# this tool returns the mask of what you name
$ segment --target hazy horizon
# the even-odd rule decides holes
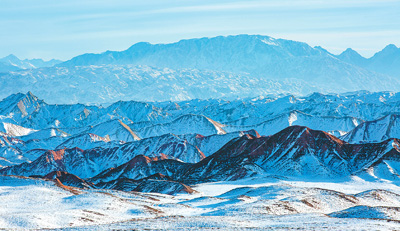
[[[4,58],[8,56],[13,55],[22,60],[25,59],[42,59],[46,61],[48,61],[52,59],[57,59],[57,58],[47,58],[38,57],[30,58],[20,57],[12,53],[11,53],[4,56],[0,56],[0,58]],[[214,37],[208,37],[188,38],[184,38],[173,42],[159,43],[148,43],[152,44],[167,44],[176,43],[183,40],[197,39],[218,37],[216,36],[212,36]],[[109,49],[101,51],[95,52],[88,52],[86,53],[90,53],[99,54],[108,51],[122,51],[127,50],[130,46],[127,47],[120,50],[111,50]],[[366,58],[370,58],[371,57],[376,53],[380,51],[390,44],[387,44],[380,49],[375,51],[372,55],[368,56],[364,56],[363,54],[356,50],[360,55]],[[346,49],[350,48],[354,50],[356,49],[349,47],[342,50],[344,51],[333,52],[327,49],[327,51],[335,55],[338,55],[345,51]],[[83,54],[87,54],[84,52],[81,53],[75,56],[73,56],[67,59],[58,59],[59,60],[66,61]],[[241,34],[238,34],[234,35],[219,35],[222,36],[232,36],[243,35]],[[276,38],[274,39],[280,39],[291,40],[293,39],[287,38]],[[269,35],[253,34],[248,34],[251,35],[256,35],[267,36]],[[143,42],[149,42],[147,41],[140,41],[131,45],[131,46],[137,43]],[[305,42],[296,40],[294,41],[301,42]],[[320,45],[314,45],[316,46],[311,46],[313,47],[318,46]],[[323,47],[321,47],[325,49],[327,48]],[[394,44],[394,45],[398,46],[395,44]]]
[[[326,2],[316,0],[282,1],[220,1],[216,3],[212,1],[168,1],[152,0],[145,3],[130,1],[87,1],[83,2],[75,0],[58,2],[47,0],[32,1],[26,0],[17,1],[3,0],[0,4],[0,23],[3,33],[0,37],[0,58],[12,54],[22,59],[28,58],[57,59],[66,60],[84,53],[99,53],[109,50],[117,51],[124,50],[138,42],[163,43],[172,43],[184,39],[244,34],[259,34],[279,38],[304,42],[312,46],[320,46],[335,54],[338,54],[351,47],[367,59],[390,43],[400,47],[400,26],[399,1],[389,0],[373,0],[363,1],[359,0]]]

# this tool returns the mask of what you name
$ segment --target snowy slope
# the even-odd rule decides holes
[[[51,103],[108,103],[112,101],[123,100],[156,101],[219,98],[255,97],[259,95],[286,93],[305,95],[314,92],[344,92],[360,90],[380,91],[395,90],[399,88],[398,48],[393,45],[386,48],[371,58],[371,65],[357,65],[359,57],[353,54],[350,58],[335,56],[321,49],[311,47],[305,43],[256,35],[239,35],[233,36],[184,40],[171,44],[158,44],[138,43],[125,51],[117,52],[108,51],[101,54],[85,54],[53,67],[17,71],[0,74],[0,86],[3,90],[0,97],[4,97],[12,93],[32,91],[38,92],[40,97]],[[48,89],[57,89],[57,93],[53,90]]]
[[[53,59],[49,61],[45,61],[41,59],[27,59],[21,60],[17,57],[16,56],[11,54],[12,55],[5,56],[7,57],[0,58],[0,63],[3,64],[7,65],[12,66],[18,69],[29,69],[45,67],[49,67],[53,66],[62,62],[63,61]]]
[[[28,128],[27,128],[10,123],[8,123],[0,122],[0,132],[6,133],[7,134],[11,136],[25,136],[36,131],[36,130]]]
[[[316,116],[309,115],[299,111],[293,111],[289,113],[281,115],[275,118],[257,124],[244,126],[225,126],[224,128],[227,132],[241,130],[248,130],[253,129],[257,131],[261,135],[271,135],[276,133],[280,131],[289,126],[297,125],[306,126],[312,129],[321,130],[326,131],[334,135],[342,135],[351,130],[355,128],[362,121],[358,119],[350,117],[338,117]],[[236,121],[236,123],[245,124],[249,121],[246,118],[246,121]]]
[[[233,132],[221,135],[216,134],[208,136],[204,136],[200,134],[190,134],[180,135],[179,137],[186,140],[191,144],[198,148],[203,153],[205,157],[209,156],[217,151],[221,148],[232,139],[240,137],[246,134],[248,134],[252,135],[256,137],[260,137],[257,131],[253,130],[248,130],[250,131],[241,131]]]
[[[47,139],[53,137],[67,137],[71,135],[65,132],[60,129],[56,128],[49,128],[47,129],[43,129],[38,131],[32,132],[30,134],[19,137],[21,140],[28,141],[34,139],[40,140]]]
[[[12,95],[0,101],[0,119],[6,123],[10,123],[32,129],[58,128],[71,135],[81,133],[88,129],[83,127],[99,125],[112,119],[119,119],[134,130],[138,130],[158,124],[171,122],[182,116],[191,114],[205,116],[222,124],[239,126],[254,125],[285,115],[289,117],[296,112],[298,118],[296,124],[309,126],[318,129],[322,129],[327,131],[336,130],[348,131],[363,120],[374,120],[389,114],[399,113],[400,94],[391,92],[379,92],[375,93],[365,92],[355,92],[343,94],[325,94],[316,93],[303,97],[296,97],[289,95],[241,99],[231,101],[227,100],[195,100],[176,102],[162,102],[144,103],[132,101],[114,103],[107,107],[97,106],[90,106],[79,104],[65,105],[55,104],[47,104],[29,92],[28,94],[22,94]],[[321,124],[321,127],[313,127],[313,124]],[[326,122],[316,122],[324,119]],[[301,124],[302,120],[308,124]],[[341,128],[334,128],[337,124]],[[314,116],[309,118],[307,115]],[[312,119],[316,121],[311,123]]]
[[[146,137],[159,136],[164,134],[171,133],[178,135],[188,134],[193,133],[197,133],[206,136],[216,134],[226,134],[223,128],[225,126],[209,118],[204,116],[194,115],[188,114],[190,115],[185,115],[180,117],[169,123],[162,124],[158,124],[151,126],[145,127],[136,131],[140,137]]]
[[[73,148],[77,147],[84,150],[89,149],[91,149],[97,147],[104,147],[117,146],[118,144],[119,143],[109,142],[111,141],[109,137],[102,137],[95,134],[89,133],[82,133],[84,134],[77,135],[72,137],[57,145],[58,146],[53,149]]]
[[[377,120],[371,121],[367,121],[361,124],[345,135],[341,138],[344,140],[351,143],[368,142],[379,142],[391,138],[400,138],[400,116],[395,114],[391,114],[393,115],[388,115]]]
[[[396,90],[389,83],[399,84],[397,80],[388,76],[369,71],[342,61],[331,55],[318,49],[311,47],[305,43],[281,39],[275,39],[271,37],[258,35],[237,35],[232,36],[183,40],[173,44],[160,44],[138,43],[124,51],[118,52],[108,51],[101,54],[85,54],[74,58],[59,65],[67,67],[112,64],[127,64],[146,65],[173,69],[190,68],[224,71],[236,73],[246,73],[263,78],[276,79],[286,79],[291,78],[304,81],[319,87],[326,91],[332,91],[339,92],[366,89],[371,90],[376,87],[374,90]]]
[[[352,218],[377,219],[394,220],[399,221],[400,219],[400,207],[389,207],[381,206],[377,207],[363,206],[356,206],[345,210],[329,214],[329,216],[333,217],[342,218]]]
[[[113,195],[109,193],[99,191],[99,192],[94,191],[87,193],[80,190],[71,188],[49,181],[0,176],[0,191],[3,195],[0,199],[0,203],[4,205],[0,211],[0,227],[6,229],[28,229],[51,228],[57,228],[95,224],[106,224],[111,222],[128,220],[134,218],[153,217],[157,214],[150,209],[147,202],[145,201],[146,195]]]
[[[285,80],[264,79],[244,73],[223,72],[210,70],[184,69],[171,69],[145,66],[125,65],[103,65],[97,66],[55,67],[20,71],[16,72],[0,73],[0,87],[4,90],[0,93],[0,97],[5,97],[13,93],[31,91],[37,93],[39,97],[50,103],[108,103],[120,100],[153,101],[165,101],[169,100],[178,101],[198,98],[203,99],[223,97],[233,99],[239,97],[251,97],[270,94],[290,93],[302,95],[317,91],[328,91],[319,87],[306,83],[302,80],[283,79]],[[381,90],[395,90],[383,86]],[[348,91],[362,88],[349,88]],[[57,89],[57,93],[49,89]],[[376,88],[370,90],[380,90]]]
[[[146,155],[151,157],[166,156],[173,158],[180,159],[186,162],[193,163],[200,161],[204,158],[204,154],[197,148],[183,139],[171,134],[149,138],[120,145],[113,143],[104,145],[91,149],[83,150],[75,146],[68,148],[64,148],[64,144],[59,147],[63,149],[45,150],[31,162],[3,169],[0,169],[1,174],[30,176],[31,175],[45,175],[52,171],[65,171],[83,178],[91,177],[109,168],[121,165],[139,155]]]
[[[188,194],[178,193],[173,196],[157,193],[123,192],[112,190],[80,189],[66,186],[56,181],[0,176],[0,191],[2,195],[0,202],[4,205],[0,211],[0,227],[6,229],[32,229],[49,228],[73,230],[115,230],[138,229],[163,229],[174,230],[206,228],[227,230],[238,229],[271,229],[284,230],[288,227],[304,230],[319,230],[323,227],[328,230],[396,230],[399,223],[390,221],[398,221],[398,209],[400,201],[399,187],[385,183],[377,183],[353,180],[344,182],[306,182],[288,181],[272,181],[265,178],[259,178],[233,183],[220,182],[197,185],[193,188],[200,193]],[[153,179],[150,184],[145,184],[143,189],[155,190],[164,185]],[[69,175],[66,173],[55,173],[54,176]],[[162,188],[168,191],[168,186]],[[384,188],[376,191],[375,188]]]
[[[90,133],[95,134],[99,136],[106,137],[111,140],[113,141],[117,141],[121,140],[122,141],[129,142],[137,140],[140,140],[140,137],[125,124],[120,120],[111,120],[97,125],[85,131],[86,133]]]
[[[57,145],[65,140],[61,137],[54,137],[46,139],[40,140],[30,140],[26,142],[22,140],[16,138],[4,136],[0,136],[0,163],[1,167],[5,167],[13,165],[20,164],[26,162],[30,162],[34,160],[44,153],[39,150],[48,149],[54,149]]]

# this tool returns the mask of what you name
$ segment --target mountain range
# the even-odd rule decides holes
[[[11,69],[0,74],[0,86],[3,90],[0,97],[5,97],[13,93],[33,91],[40,97],[51,103],[108,103],[120,100],[155,101],[178,101],[194,99],[223,98],[228,100],[272,94],[285,94],[306,95],[313,92],[330,93],[341,93],[360,90],[379,91],[396,91],[400,87],[399,50],[395,45],[389,45],[369,59],[364,58],[350,48],[339,55],[334,55],[320,47],[311,47],[305,43],[259,35],[237,35],[231,36],[183,40],[175,43],[163,44],[138,43],[123,51],[109,51],[99,54],[84,54],[63,62],[55,61],[43,62],[28,60],[20,60],[13,56],[5,57],[0,65],[9,65]]]
[[[120,101],[105,107],[101,106],[48,104],[31,93],[11,95],[0,102],[1,121],[1,163],[2,167],[22,165],[25,170],[13,170],[14,174],[33,175],[43,175],[53,171],[64,171],[82,178],[92,177],[109,168],[114,168],[141,155],[156,158],[162,157],[169,160],[193,164],[209,157],[234,140],[240,137],[267,138],[295,125],[306,126],[312,129],[321,130],[340,137],[339,147],[344,142],[362,144],[387,142],[387,139],[400,138],[397,108],[400,103],[398,94],[389,92],[372,93],[364,91],[344,94],[329,94],[325,95],[316,93],[306,97],[286,96],[229,101],[225,100],[196,100],[177,102],[165,102],[151,103],[131,101]],[[157,173],[171,177],[167,172],[150,171],[145,177]],[[328,176],[334,174],[325,168],[316,172],[327,172]],[[65,157],[64,162],[59,162],[60,155]],[[291,140],[289,132],[285,138]],[[39,163],[45,166],[33,167]],[[54,162],[48,163],[52,158]]]
[[[12,55],[5,56],[7,57],[0,58],[0,72],[17,71],[25,69],[33,69],[37,68],[50,67],[60,63],[63,61],[54,59],[47,61],[45,61],[41,59],[26,59],[22,60],[17,57],[16,56],[11,54]]]
[[[389,139],[379,143],[349,144],[327,133],[300,126],[291,126],[271,136],[263,137],[255,137],[248,134],[231,140],[215,153],[194,163],[183,162],[162,154],[152,157],[132,154],[139,149],[123,147],[121,152],[110,149],[97,148],[84,151],[78,148],[47,151],[30,163],[25,163],[6,168],[0,170],[0,174],[29,176],[36,175],[45,175],[54,171],[68,172],[82,178],[87,178],[87,181],[97,184],[101,182],[105,183],[124,178],[138,180],[149,177],[155,174],[161,174],[169,177],[173,181],[191,185],[203,182],[233,180],[264,175],[271,175],[284,177],[321,178],[338,178],[353,175],[366,176],[399,181],[400,144],[397,139]],[[122,162],[120,166],[110,167]],[[135,145],[134,141],[130,146]],[[177,152],[170,152],[174,155]],[[123,160],[128,160],[125,164]]]
[[[29,92],[25,94],[14,94],[0,101],[0,133],[5,139],[1,151],[4,161],[3,166],[34,160],[22,157],[31,149],[39,148],[52,150],[65,147],[69,148],[78,147],[82,149],[119,145],[125,142],[130,142],[152,137],[161,137],[167,134],[173,134],[180,139],[187,139],[191,145],[199,147],[201,151],[207,155],[211,154],[238,134],[252,130],[261,135],[272,135],[282,130],[288,126],[299,125],[328,132],[352,143],[380,141],[390,138],[400,138],[396,131],[398,125],[390,120],[382,120],[387,129],[366,129],[365,133],[374,135],[351,135],[365,129],[365,124],[369,124],[384,117],[397,118],[400,102],[398,94],[390,92],[371,93],[367,92],[358,92],[342,94],[321,94],[317,93],[304,97],[296,97],[289,95],[254,98],[235,100],[195,100],[176,102],[152,102],[120,101],[107,106],[94,106],[79,104],[49,104]],[[217,142],[213,147],[212,142]]]
[[[343,61],[354,65],[359,66],[368,70],[393,76],[397,77],[400,76],[400,72],[399,68],[400,62],[400,48],[399,48],[393,44],[390,44],[370,58],[365,58],[363,57],[355,51],[353,49],[349,48],[345,51],[336,57]]]
[[[147,230],[215,228],[224,230],[243,229],[291,229],[307,230],[334,229],[397,230],[400,219],[400,70],[400,49],[391,44],[370,58],[365,58],[350,48],[337,56],[320,47],[312,47],[305,43],[257,35],[238,35],[184,40],[169,44],[138,43],[123,51],[109,51],[99,54],[84,54],[67,61],[21,60],[12,55],[0,59],[0,202],[0,229],[44,229],[117,230],[142,229]]]

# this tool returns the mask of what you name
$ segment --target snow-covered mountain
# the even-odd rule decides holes
[[[328,93],[333,92],[340,93],[359,90],[381,91],[396,90],[400,88],[399,71],[399,49],[392,44],[368,60],[360,56],[354,50],[348,50],[338,56],[333,55],[319,47],[311,47],[305,43],[256,35],[239,35],[232,36],[183,40],[173,44],[160,44],[138,43],[124,51],[116,52],[110,51],[100,54],[84,54],[52,67],[24,70],[15,70],[0,74],[1,98],[13,93],[33,91],[48,102],[55,103],[108,103],[119,100],[158,101],[177,101],[193,99],[222,98],[234,99],[271,94],[290,93],[298,95],[305,95],[314,92]]]
[[[0,73],[0,87],[4,90],[0,91],[0,97],[5,97],[12,93],[32,91],[38,93],[39,98],[44,98],[47,102],[54,103],[108,103],[120,100],[153,101],[179,101],[193,99],[224,98],[251,97],[262,95],[285,93],[290,93],[301,95],[324,90],[313,84],[309,84],[302,80],[291,79],[287,80],[265,79],[245,73],[237,73],[209,70],[187,69],[176,69],[129,65],[105,65],[93,66],[53,67],[4,73]],[[363,89],[359,88],[350,88],[347,90]],[[395,89],[383,87],[384,90]],[[57,88],[57,93],[53,90]],[[373,90],[377,89],[365,88]]]
[[[140,137],[147,138],[145,137],[159,136],[164,134],[171,133],[178,135],[181,135],[195,133],[201,134],[206,136],[216,134],[226,134],[223,128],[223,125],[205,116],[196,115],[188,114],[190,115],[185,115],[178,118],[169,123],[152,125],[152,126],[145,127],[137,131]]]
[[[171,134],[167,134],[159,137],[154,137],[119,145],[114,143],[109,145],[107,143],[91,149],[83,150],[79,147],[77,143],[73,143],[73,147],[66,147],[72,140],[68,140],[59,147],[63,149],[48,150],[44,150],[36,160],[28,161],[21,165],[8,168],[2,169],[3,173],[28,176],[33,175],[44,175],[52,171],[65,171],[83,178],[91,177],[107,169],[116,167],[126,162],[139,155],[145,155],[155,159],[161,156],[174,159],[179,159],[189,163],[195,163],[205,158],[204,154],[196,147],[189,143],[185,140]],[[86,143],[81,147],[96,146],[95,144]]]
[[[17,57],[16,56],[11,54],[3,58],[0,58],[0,64],[2,64],[6,66],[13,67],[16,69],[14,70],[10,70],[10,71],[14,71],[24,69],[30,69],[46,67],[50,67],[60,63],[62,63],[62,61],[53,59],[48,61],[45,61],[41,59],[26,59],[22,60]],[[7,69],[2,69],[1,67],[3,66],[0,66],[0,72],[8,71]]]
[[[5,133],[11,136],[25,136],[35,132],[37,131],[32,129],[20,126],[10,123],[8,123],[0,122],[0,132]]]
[[[283,115],[290,117],[291,114],[297,113],[298,118],[309,115],[314,116],[314,118],[346,121],[341,129],[346,131],[354,125],[345,125],[350,123],[356,124],[363,120],[365,121],[377,119],[388,114],[399,113],[400,94],[392,92],[379,92],[375,93],[365,92],[355,92],[343,94],[325,94],[316,93],[303,97],[295,97],[291,95],[276,96],[230,100],[195,100],[175,102],[141,102],[131,101],[114,103],[107,107],[99,106],[91,106],[79,104],[66,105],[58,104],[48,104],[30,93],[12,95],[0,101],[0,120],[5,122],[32,129],[42,129],[56,127],[69,134],[76,134],[88,129],[83,127],[99,125],[112,119],[118,119],[135,131],[157,124],[172,122],[180,117],[190,115],[202,115],[220,123],[227,125],[242,126],[259,124],[266,121],[271,120]],[[338,128],[329,130],[341,130]],[[309,126],[311,124],[302,124]]]
[[[316,48],[311,47],[305,43],[281,39],[275,39],[271,37],[258,35],[239,35],[232,36],[183,40],[173,44],[160,44],[138,43],[124,51],[118,52],[108,51],[101,54],[85,54],[74,58],[58,65],[66,67],[114,64],[123,64],[146,65],[158,67],[178,69],[189,68],[223,71],[238,73],[249,73],[254,76],[270,79],[286,79],[291,78],[301,80],[320,87],[325,91],[333,91],[340,92],[352,90],[375,90],[369,83],[383,83],[380,90],[395,90],[388,83],[398,84],[398,79],[368,71],[361,67],[352,65]],[[384,81],[379,82],[379,78]]]
[[[360,55],[355,51],[349,48],[337,57],[337,58],[348,63],[356,65],[375,72],[384,74],[396,77],[400,77],[400,49],[393,44],[391,44],[386,46],[383,50],[378,52],[370,58],[365,58]]]
[[[326,227],[344,230],[358,226],[362,229],[398,229],[400,205],[400,93],[390,92],[400,88],[399,48],[391,44],[367,60],[351,48],[339,55],[334,55],[321,47],[311,47],[304,43],[255,35],[233,36],[185,40],[170,44],[139,43],[124,51],[81,55],[66,62],[35,60],[21,60],[11,55],[0,60],[0,97],[5,97],[0,103],[0,204],[4,205],[0,211],[0,229],[76,228],[89,230],[106,229],[192,229],[197,226],[221,229],[276,228],[319,229]]]
[[[293,111],[286,114],[281,115],[269,120],[256,124],[252,125],[236,126],[229,125],[222,127],[228,132],[233,131],[254,129],[261,135],[271,135],[276,133],[280,131],[289,126],[297,125],[306,126],[312,129],[314,129],[326,131],[334,135],[338,136],[346,134],[346,132],[351,130],[357,126],[362,121],[356,118],[350,117],[338,117],[316,116],[308,115],[300,111]],[[245,118],[246,121],[239,120],[234,123],[246,124],[249,119]]]
[[[256,131],[249,131],[247,132],[236,132],[220,135],[203,136],[198,134],[190,134],[179,136],[172,134],[167,134],[160,136],[148,138],[137,141],[126,143],[113,142],[106,138],[90,133],[84,133],[70,137],[54,137],[41,140],[30,140],[26,142],[15,138],[3,137],[0,140],[0,152],[4,167],[22,163],[29,163],[32,167],[24,169],[39,168],[44,168],[43,172],[39,172],[28,170],[24,175],[44,175],[50,163],[50,169],[56,171],[67,171],[82,177],[88,171],[83,169],[89,168],[97,173],[111,167],[115,167],[139,155],[145,155],[152,158],[162,156],[180,160],[189,163],[195,163],[214,153],[232,139],[240,137],[246,134],[258,135]],[[62,164],[57,162],[52,164],[51,159],[48,158],[48,153],[64,153],[77,155],[62,160]],[[31,162],[42,155],[46,161],[34,163]],[[33,167],[37,164],[41,165],[45,162],[44,166]]]
[[[396,114],[391,114],[373,121],[367,121],[361,124],[345,135],[341,138],[346,141],[351,143],[368,142],[379,142],[391,138],[396,138],[400,139],[400,115]]]
[[[64,105],[60,104],[48,104],[31,93],[23,94],[14,94],[0,101],[0,112],[1,134],[8,139],[20,140],[16,143],[6,141],[0,150],[2,161],[2,166],[9,166],[35,160],[31,158],[24,157],[30,149],[47,149],[52,150],[77,147],[84,150],[99,147],[107,148],[118,146],[122,143],[138,140],[142,138],[163,136],[167,134],[181,144],[186,139],[193,148],[197,147],[206,156],[210,156],[230,140],[243,135],[243,131],[256,130],[250,134],[271,135],[278,132],[291,125],[300,125],[327,132],[338,136],[349,132],[364,121],[371,121],[393,113],[400,113],[400,98],[398,93],[386,92],[371,93],[363,91],[343,94],[323,94],[315,93],[305,97],[296,97],[291,95],[275,96],[241,99],[231,101],[218,99],[181,101],[177,102],[151,102],[119,101],[106,107],[77,104]],[[176,158],[191,162],[198,161],[202,158],[177,154]],[[374,128],[370,133],[379,134]],[[382,135],[382,139],[392,137]],[[149,153],[143,149],[141,154]]]
[[[65,171],[83,178],[93,177],[92,182],[106,182],[124,178],[139,179],[160,173],[185,184],[225,180],[234,180],[266,174],[271,175],[298,177],[337,178],[357,174],[362,177],[379,175],[382,179],[398,180],[400,156],[400,145],[398,139],[390,139],[379,143],[349,144],[327,133],[299,126],[291,126],[271,136],[258,138],[248,134],[238,138],[234,138],[215,153],[198,162],[191,163],[174,160],[177,156],[176,149],[171,152],[148,152],[152,157],[141,155],[140,146],[145,142],[155,138],[146,139],[130,143],[118,148],[100,148],[90,149],[85,151],[77,148],[71,149],[49,150],[32,162],[6,168],[0,170],[0,174],[8,174],[29,176],[34,175],[44,175],[53,171]],[[199,151],[197,155],[203,155]],[[157,146],[161,148],[165,146]]]
[[[312,130],[305,127],[297,126],[293,126],[287,128],[280,132],[268,137],[264,137],[256,138],[249,135],[238,138],[231,141],[214,154],[188,168],[183,175],[178,178],[184,182],[189,183],[206,181],[234,180],[263,174],[283,176],[288,176],[321,178],[334,178],[356,174],[367,171],[367,169],[381,163],[387,163],[387,169],[392,169],[392,172],[388,171],[385,177],[390,179],[394,177],[398,179],[400,155],[400,148],[398,140],[389,140],[379,143],[373,143],[353,145],[344,142],[333,136],[321,131]]]
[[[109,121],[99,124],[93,127],[86,131],[84,132],[95,134],[99,136],[103,136],[110,140],[117,141],[122,141],[129,142],[137,140],[140,140],[140,138],[135,132],[131,130],[129,126],[124,123],[120,120],[109,120]]]
[[[364,67],[367,65],[368,59],[362,56],[356,51],[350,48],[348,48],[339,55],[335,56],[339,59],[343,61],[357,66]]]

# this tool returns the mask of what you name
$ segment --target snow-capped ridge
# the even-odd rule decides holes
[[[400,138],[400,114],[390,114],[376,120],[370,121],[366,121],[360,124],[355,128],[349,132],[345,135],[341,137],[344,140],[351,143],[370,142],[379,142],[391,138]]]
[[[136,131],[139,136],[143,138],[155,136],[159,136],[164,134],[171,133],[178,135],[188,134],[193,133],[198,133],[206,136],[216,134],[226,134],[226,131],[222,128],[225,126],[203,115],[187,114],[188,115],[183,115],[170,122],[166,123],[153,125],[151,126],[145,127]]]

